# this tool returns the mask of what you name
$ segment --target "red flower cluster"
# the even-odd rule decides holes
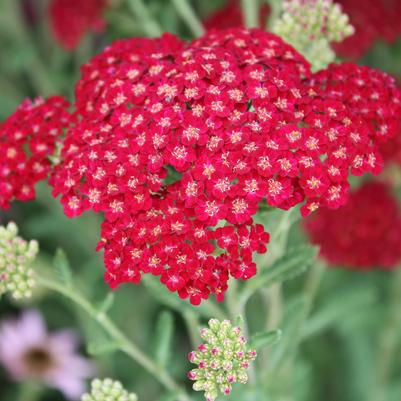
[[[345,57],[356,59],[364,55],[373,45],[378,40],[383,40],[390,43],[395,41],[401,34],[401,2],[398,0],[366,0],[362,2],[359,0],[336,0],[336,2],[342,5],[344,12],[349,15],[351,24],[355,27],[355,34],[347,39],[336,47],[338,54]]]
[[[322,209],[306,220],[305,228],[313,242],[321,246],[321,254],[331,265],[341,265],[352,268],[369,269],[376,267],[388,269],[394,268],[401,261],[401,213],[398,203],[387,186],[377,182],[371,182],[364,185],[357,190],[351,193],[348,203],[341,209],[334,211]]]
[[[335,209],[345,202],[348,185],[347,178],[350,170],[355,174],[378,171],[381,162],[374,145],[378,136],[371,115],[358,115],[354,109],[349,110],[342,99],[326,95],[328,84],[320,74],[311,82],[309,66],[302,56],[276,36],[256,29],[248,30],[239,28],[220,32],[212,32],[187,45],[168,33],[159,39],[131,39],[116,42],[82,68],[83,75],[76,88],[76,107],[79,121],[68,133],[62,155],[64,162],[57,167],[51,180],[55,196],[60,196],[67,215],[76,216],[89,208],[105,214],[100,245],[105,248],[106,280],[113,288],[124,282],[139,282],[143,273],[155,274],[172,291],[196,304],[213,292],[219,301],[223,298],[229,276],[245,280],[257,273],[252,258],[253,252],[265,252],[269,235],[252,220],[262,199],[272,206],[288,209],[308,199],[302,213],[307,214],[320,205]],[[393,90],[392,80],[382,80],[382,94]],[[392,110],[394,99],[382,98],[383,106]],[[367,88],[356,85],[354,89],[363,94]],[[344,66],[344,75],[350,72]]]
[[[342,103],[353,115],[353,120],[359,119],[367,124],[370,133],[373,133],[374,147],[378,144],[383,144],[400,132],[401,126],[401,101],[400,90],[395,79],[383,72],[366,67],[345,63],[340,64],[332,64],[326,69],[316,74],[311,81],[311,85],[314,90],[325,92],[326,97]]]
[[[52,0],[49,6],[49,10],[52,29],[56,39],[64,49],[70,50],[76,47],[84,35],[90,30],[99,31],[103,29],[104,23],[102,15],[107,5],[108,0]]]
[[[229,28],[242,27],[244,26],[243,15],[239,2],[239,0],[228,0],[225,5],[225,6],[219,9],[205,19],[203,23],[206,29],[225,29]],[[267,4],[263,4],[260,8],[259,15],[260,16],[259,23],[262,28],[266,26],[268,17],[270,12],[270,8]]]
[[[393,163],[401,168],[401,130],[392,138],[387,142],[383,144],[380,148],[380,153],[382,154],[384,161],[386,165],[389,163]]]
[[[69,104],[61,97],[52,97],[45,101],[39,98],[32,102],[28,100],[24,101],[10,117],[0,125],[0,208],[8,208],[10,202],[14,199],[25,201],[33,199],[35,195],[35,183],[46,178],[50,169],[49,156],[54,154],[56,141],[60,138],[69,119],[69,115],[66,110]]]

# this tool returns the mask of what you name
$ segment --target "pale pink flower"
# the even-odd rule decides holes
[[[78,399],[86,389],[85,379],[94,374],[94,368],[90,361],[77,354],[78,338],[74,332],[67,330],[49,333],[41,315],[38,311],[30,310],[24,312],[19,319],[6,320],[0,324],[0,362],[8,372],[11,378],[16,381],[34,380],[61,391],[69,399]]]

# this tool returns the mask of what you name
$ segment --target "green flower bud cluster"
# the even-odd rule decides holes
[[[0,225],[0,296],[6,292],[10,293],[16,299],[29,298],[32,294],[32,290],[35,284],[34,275],[31,265],[37,254],[39,249],[38,242],[33,240],[28,242],[18,236],[18,229],[15,223],[10,222],[6,227]]]
[[[283,4],[283,14],[273,25],[272,30],[286,41],[291,44],[307,58],[311,63],[314,70],[322,69],[335,60],[335,54],[331,47],[331,43],[340,42],[354,33],[354,28],[350,24],[348,16],[343,12],[341,6],[333,2],[333,0],[286,0]]]
[[[204,391],[206,400],[212,401],[217,398],[219,391],[226,395],[231,394],[232,386],[236,382],[244,384],[248,381],[247,370],[257,355],[255,350],[248,350],[245,337],[241,333],[241,328],[237,326],[233,327],[229,320],[225,320],[221,322],[216,319],[209,320],[209,328],[205,328],[201,330],[201,337],[207,342],[199,346],[197,351],[194,351],[189,354],[189,361],[199,366],[198,368],[191,370],[188,374],[189,379],[194,380],[193,390],[198,391]]]
[[[91,384],[91,394],[84,394],[81,399],[81,401],[137,401],[137,397],[135,394],[127,392],[119,381],[114,381],[108,378],[103,380],[97,379],[93,380]]]

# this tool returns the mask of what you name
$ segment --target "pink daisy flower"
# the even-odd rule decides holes
[[[19,319],[9,319],[0,324],[0,362],[7,371],[12,379],[16,381],[35,380],[60,391],[69,399],[78,399],[86,389],[85,379],[93,375],[94,371],[93,365],[86,359],[77,354],[78,339],[74,332],[66,330],[48,334],[45,323],[39,312],[32,310],[24,312]]]

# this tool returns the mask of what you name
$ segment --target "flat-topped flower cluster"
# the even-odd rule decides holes
[[[76,99],[61,154],[61,163],[54,168],[50,179],[54,196],[60,196],[66,215],[74,217],[89,209],[105,214],[99,249],[104,248],[107,281],[112,288],[122,283],[140,281],[142,274],[154,274],[171,290],[197,305],[211,294],[222,300],[230,276],[246,281],[256,273],[253,252],[264,253],[270,236],[253,220],[261,202],[286,210],[302,203],[302,215],[308,215],[319,207],[338,208],[347,201],[348,174],[379,173],[382,163],[378,146],[397,132],[401,116],[401,96],[393,79],[378,71],[347,64],[334,65],[315,75],[311,73],[309,64],[301,55],[275,35],[256,29],[236,29],[211,32],[189,44],[168,33],[157,39],[134,38],[115,42],[82,68],[82,77],[76,86]]]

